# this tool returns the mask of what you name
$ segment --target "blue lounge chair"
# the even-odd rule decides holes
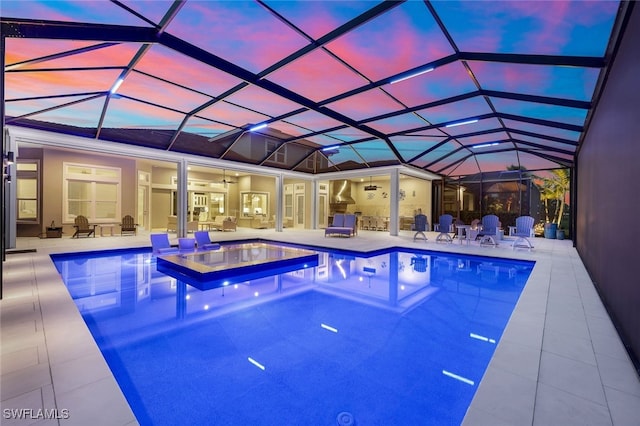
[[[160,254],[175,253],[179,252],[179,249],[175,247],[172,247],[169,241],[168,234],[164,233],[165,234],[150,234],[150,238],[152,246],[153,252],[154,255]]]
[[[436,242],[441,242],[443,241],[448,243],[452,243],[453,239],[449,233],[453,222],[453,215],[445,214],[440,216],[439,221],[439,232],[440,232],[436,238]]]
[[[196,240],[193,238],[179,238],[178,240],[178,244],[180,252],[184,252],[195,251],[196,245]]]
[[[516,219],[515,225],[516,225],[515,231],[510,235],[516,236],[516,239],[514,240],[512,248],[515,250],[516,247],[528,248],[530,251],[533,247],[529,239],[532,234],[532,231],[534,227],[535,219],[530,216],[521,216]]]
[[[220,248],[220,244],[214,243],[210,240],[210,236],[208,231],[196,231],[194,234],[198,250],[215,250]]]

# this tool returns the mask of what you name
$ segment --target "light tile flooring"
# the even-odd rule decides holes
[[[423,247],[427,249],[536,260],[536,264],[464,421],[464,425],[581,425],[640,425],[640,380],[571,241],[535,239],[535,249],[513,251],[506,240],[497,248],[435,243],[435,234],[430,232],[428,242],[413,242],[411,232],[403,231],[396,237],[381,232],[363,231],[355,238],[325,238],[322,231],[285,231],[239,229],[238,233],[212,233],[214,241],[256,237],[366,251],[391,246]],[[34,253],[9,254],[3,265],[4,299],[0,301],[1,319],[1,378],[2,424],[131,425],[138,423],[48,256],[51,253],[149,245],[148,233],[136,236],[78,239],[18,239],[18,249],[37,249]],[[59,419],[47,420],[52,414]],[[20,414],[28,419],[15,419]]]

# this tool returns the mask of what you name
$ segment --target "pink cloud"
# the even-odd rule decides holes
[[[57,95],[90,92],[108,91],[116,80],[119,74],[119,70],[107,70],[105,71],[56,71],[44,72],[10,73],[5,74],[6,82],[5,80],[6,98],[8,99],[20,97],[48,95]]]
[[[126,78],[118,90],[119,94],[125,95],[160,105],[165,105],[184,112],[188,112],[212,99],[211,98],[191,91],[186,90],[170,84],[136,73],[131,73]]]
[[[136,65],[135,69],[145,72],[202,92],[215,96],[219,95],[233,87],[241,82],[241,80],[198,61],[168,49],[162,46],[153,46]]]
[[[386,113],[400,110],[402,106],[378,89],[373,89],[327,105],[329,108],[359,120],[379,115]]]
[[[388,77],[408,69],[424,64],[452,53],[451,49],[444,37],[428,15],[426,8],[408,2],[327,45],[329,49],[357,69],[361,70],[366,76],[375,81]],[[418,12],[418,16],[411,15]]]
[[[125,99],[118,99],[116,98],[111,100],[105,118],[104,127],[132,128],[144,128],[175,129],[184,117],[184,115],[164,109]]]
[[[361,86],[368,83],[367,81],[321,50],[316,50],[267,76],[268,79],[317,102]]]
[[[265,68],[299,49],[308,43],[303,37],[275,18],[255,3],[243,2],[211,2],[187,2],[167,31],[220,56],[256,72]]]

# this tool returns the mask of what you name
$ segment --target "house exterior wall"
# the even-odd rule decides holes
[[[23,150],[22,159],[36,158],[41,160],[40,185],[41,193],[41,222],[34,230],[34,225],[26,225],[18,224],[17,229],[17,235],[21,237],[34,236],[45,234],[45,228],[53,222],[57,225],[63,227],[63,236],[71,236],[74,230],[73,223],[63,222],[63,163],[67,162],[100,166],[116,167],[121,169],[121,216],[128,214],[135,216],[136,200],[136,187],[137,177],[135,160],[123,157],[118,157],[99,155],[77,151],[61,150],[50,148]],[[119,223],[121,218],[116,218],[115,222]]]
[[[612,66],[606,87],[598,104],[577,159],[577,207],[576,211],[577,249],[625,343],[636,357],[640,356],[640,288],[638,277],[638,245],[640,241],[640,228],[637,224],[640,210],[640,198],[637,194],[640,151],[640,126],[638,103],[640,96],[640,82],[637,77],[637,71],[640,67],[640,57],[637,46],[640,42],[640,7],[636,5],[633,11],[618,53]]]

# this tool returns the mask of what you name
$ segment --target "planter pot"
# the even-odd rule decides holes
[[[565,234],[564,230],[557,230],[556,233],[556,239],[560,240],[564,240],[565,238]]]
[[[556,238],[557,230],[557,224],[553,223],[546,223],[544,226],[544,237],[548,239],[554,239]]]
[[[46,238],[62,238],[62,227],[47,227],[46,230]]]

